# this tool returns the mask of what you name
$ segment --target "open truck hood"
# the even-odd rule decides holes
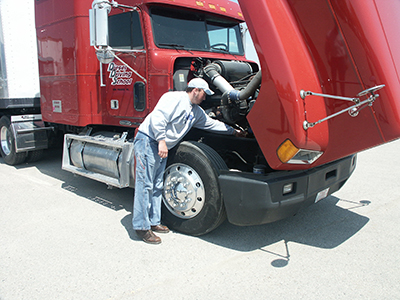
[[[301,1],[289,0],[263,0],[255,1],[239,0],[240,5],[257,51],[262,71],[262,81],[260,93],[254,106],[248,116],[248,120],[260,146],[270,166],[275,169],[305,169],[329,162],[377,145],[396,139],[400,136],[400,101],[399,67],[400,61],[400,42],[398,38],[400,3],[396,0],[326,0],[322,1],[306,0]],[[313,164],[293,164],[283,163],[277,155],[277,150],[288,138],[297,148],[318,151],[323,153]],[[311,127],[307,127],[354,105],[355,102],[311,95],[301,98],[301,91],[341,96],[363,100],[368,99],[370,92],[365,96],[356,96],[362,91],[378,85],[386,85],[375,93],[379,95],[374,102],[359,107],[358,115],[353,117],[347,111]]]

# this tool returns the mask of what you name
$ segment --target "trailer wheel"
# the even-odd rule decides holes
[[[35,150],[27,152],[26,158],[26,162],[29,163],[36,162],[42,159],[44,155],[44,150],[42,149],[38,150]]]
[[[9,117],[3,116],[0,120],[0,152],[6,164],[11,165],[16,165],[20,164],[24,162],[26,157],[26,152],[17,153],[15,147],[15,140],[11,130],[11,123]]]
[[[228,169],[225,163],[219,155],[210,147],[202,143],[185,141],[181,143],[177,148],[171,151],[164,176],[163,207],[163,220],[166,225],[173,229],[186,234],[197,236],[205,234],[218,227],[226,218],[226,214],[218,180],[219,170],[224,169]]]

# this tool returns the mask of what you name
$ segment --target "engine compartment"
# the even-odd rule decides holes
[[[173,78],[175,91],[185,91],[187,84],[185,84],[193,78],[198,77],[205,79],[209,84],[211,89],[215,92],[213,96],[207,96],[206,100],[201,104],[202,107],[210,117],[217,119],[232,126],[246,131],[250,138],[252,136],[251,129],[246,118],[257,98],[261,81],[261,73],[257,64],[247,62],[231,60],[213,60],[197,57],[199,58],[178,58],[175,63]]]
[[[184,139],[200,141],[212,147],[223,158],[229,169],[248,172],[254,172],[255,168],[261,167],[263,173],[271,171],[253,134],[250,126],[246,118],[257,98],[261,82],[261,73],[257,64],[247,62],[231,60],[212,60],[205,58],[178,58],[175,63],[173,78],[175,91],[185,91],[188,82],[193,78],[198,77],[205,79],[209,84],[210,88],[214,91],[214,95],[207,96],[206,100],[202,102],[201,106],[210,117],[217,119],[235,128],[243,130],[247,133],[245,138],[238,138],[207,132],[201,130],[193,129]]]

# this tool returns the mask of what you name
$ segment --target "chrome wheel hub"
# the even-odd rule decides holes
[[[205,192],[204,185],[201,178],[195,170],[187,165],[183,164],[173,164],[166,169],[164,177],[164,183],[163,200],[167,208],[176,216],[187,219],[195,217],[203,209],[205,198]]]
[[[11,152],[11,139],[10,132],[7,127],[3,126],[1,129],[0,136],[1,136],[0,145],[2,150],[5,155],[9,155]]]

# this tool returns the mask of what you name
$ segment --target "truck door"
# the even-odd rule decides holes
[[[352,0],[303,1],[287,0],[269,0],[251,1],[239,0],[243,12],[259,57],[262,71],[262,82],[259,96],[248,117],[249,122],[268,162],[274,169],[304,169],[329,162],[400,137],[399,68],[400,45],[397,41],[398,37],[400,3],[394,0],[374,1]],[[290,151],[294,156],[287,155]]]
[[[109,16],[109,42],[117,57],[113,61],[108,64],[103,66],[103,74],[104,82],[106,86],[103,90],[103,100],[105,97],[107,104],[107,110],[109,115],[115,117],[124,117],[124,120],[130,120],[145,110],[145,98],[146,54],[144,50],[144,42],[141,28],[140,15],[137,11],[131,11]]]

